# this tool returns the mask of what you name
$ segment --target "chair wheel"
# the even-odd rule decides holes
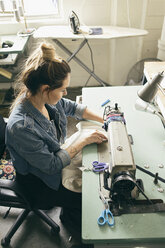
[[[59,226],[56,228],[51,228],[51,234],[53,235],[57,235],[60,231],[60,227]]]
[[[1,241],[1,243],[2,247],[6,247],[9,246],[10,242],[11,241],[5,238],[4,237]]]

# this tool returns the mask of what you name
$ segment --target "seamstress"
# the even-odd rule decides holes
[[[70,164],[72,158],[83,149],[84,146],[93,143],[101,143],[107,139],[104,134],[94,129],[90,134],[86,134],[78,139],[70,146],[66,149],[62,149],[61,146],[65,141],[67,124],[67,116],[71,116],[78,119],[88,119],[97,121],[103,123],[102,117],[94,113],[84,106],[62,97],[67,95],[67,87],[69,87],[71,70],[67,62],[57,56],[53,45],[46,43],[41,43],[37,49],[28,58],[18,78],[17,83],[21,85],[19,93],[13,104],[6,131],[6,143],[11,155],[12,160],[16,171],[16,179],[26,191],[32,203],[40,202],[49,206],[58,206],[81,209],[81,193],[76,193],[67,189],[62,185],[61,180],[62,169]]]

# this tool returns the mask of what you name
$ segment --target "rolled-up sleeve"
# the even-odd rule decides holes
[[[80,120],[82,120],[83,119],[83,115],[84,111],[86,108],[86,106],[81,104],[77,104],[75,113],[75,117]]]
[[[60,149],[57,153],[56,151],[56,156],[59,156],[60,160],[61,159],[63,167],[65,167],[70,164],[71,160],[69,153],[65,150],[64,149]]]
[[[62,98],[61,100],[61,104],[65,112],[66,116],[72,116],[79,120],[82,120],[83,119],[82,115],[83,117],[83,113],[87,106],[86,106],[82,104],[78,104],[75,102],[68,99]]]

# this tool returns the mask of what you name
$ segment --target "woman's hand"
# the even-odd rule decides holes
[[[69,154],[72,159],[77,153],[78,153],[87,145],[94,143],[100,144],[105,141],[107,141],[107,137],[101,132],[97,130],[90,130],[83,132],[82,132],[80,136],[79,136],[77,140],[68,147],[67,146],[66,150]]]
[[[97,130],[91,130],[91,132],[87,132],[86,134],[85,132],[81,135],[83,135],[82,139],[84,139],[84,143],[87,145],[94,143],[100,144],[101,143],[104,141],[107,141],[107,137],[101,132]]]

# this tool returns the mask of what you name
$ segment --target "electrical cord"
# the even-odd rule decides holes
[[[93,70],[94,72],[94,66],[95,68],[94,63],[93,56],[93,52],[90,45],[89,44],[88,40],[87,39],[87,44],[90,51],[91,57],[91,61]]]
[[[90,46],[88,41],[83,32],[82,33],[82,34],[86,40],[87,45],[89,49],[91,56],[92,69],[92,73],[94,73],[95,69],[93,57],[93,52],[91,46]],[[83,0],[81,3],[80,9],[80,13],[84,12],[82,10],[85,4],[86,0]],[[92,76],[91,74],[86,81],[84,88],[85,87],[86,87],[89,81]],[[81,25],[86,26],[86,24],[85,23],[81,21]]]
[[[154,178],[157,177],[157,179],[164,183],[165,183],[165,179],[164,179],[160,177],[159,177],[157,173],[155,174],[154,174],[151,172],[137,165],[136,164],[137,169],[138,169],[147,174]]]
[[[83,32],[82,33],[82,34],[84,38],[85,39],[90,52],[91,57],[92,69],[92,73],[94,73],[95,69],[93,56],[93,52],[91,46],[90,46],[88,41]],[[89,81],[92,76],[93,75],[90,75],[87,80],[84,86],[85,87],[86,87]]]
[[[93,74],[95,69],[93,57],[93,52],[90,45],[89,44],[88,39],[87,41],[87,45],[89,49],[91,56],[92,70],[92,72]],[[90,75],[85,84],[85,88],[86,87],[92,75]]]

